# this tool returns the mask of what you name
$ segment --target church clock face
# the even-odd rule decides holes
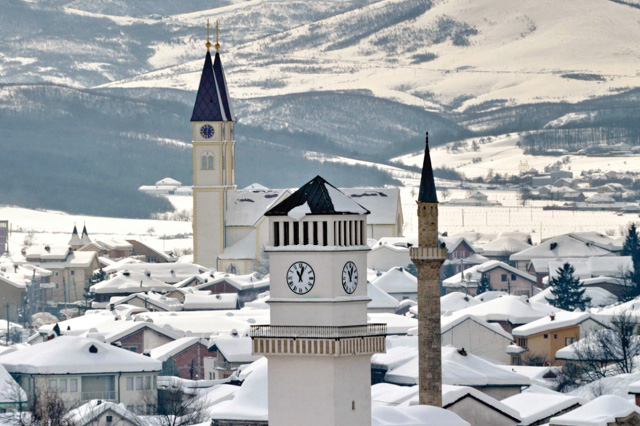
[[[358,271],[356,266],[353,262],[349,261],[345,265],[342,272],[342,284],[344,289],[346,293],[351,294],[356,290],[358,282]]]
[[[307,293],[311,290],[315,282],[315,274],[311,266],[304,262],[296,262],[289,267],[287,274],[287,283],[292,292],[300,295]]]
[[[204,124],[200,129],[200,133],[202,137],[206,139],[210,139],[214,134],[214,129],[211,125],[207,124]]]

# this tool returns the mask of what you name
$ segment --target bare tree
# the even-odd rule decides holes
[[[449,189],[446,188],[441,191],[441,196],[443,200],[444,201],[445,201],[450,197],[450,193]]]
[[[204,399],[200,398],[198,394],[185,394],[180,386],[171,386],[166,388],[158,388],[157,393],[151,392],[145,395],[145,403],[153,407],[156,412],[153,423],[154,426],[186,426],[201,423],[207,419],[206,412],[206,403]]]

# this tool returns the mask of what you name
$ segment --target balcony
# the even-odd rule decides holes
[[[336,339],[365,337],[386,336],[387,324],[366,324],[368,325],[350,326],[283,326],[261,325],[252,325],[250,331],[250,338],[289,338],[320,339]]]
[[[99,400],[103,400],[116,401],[116,391],[96,391],[94,392],[82,392],[81,397],[82,401],[87,401],[99,399]]]

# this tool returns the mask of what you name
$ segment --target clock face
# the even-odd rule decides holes
[[[315,274],[310,265],[304,262],[296,262],[289,267],[287,274],[287,283],[292,292],[300,295],[307,293],[311,290],[315,282]]]
[[[210,139],[214,134],[214,129],[211,125],[207,124],[204,124],[200,129],[200,133],[202,137],[206,139]]]
[[[345,265],[342,272],[342,284],[344,289],[346,293],[351,294],[356,290],[358,282],[358,271],[356,266],[353,262],[349,261]]]

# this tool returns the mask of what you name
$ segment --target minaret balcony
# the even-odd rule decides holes
[[[413,260],[442,260],[446,259],[447,255],[447,250],[442,248],[436,247],[410,247],[410,258]]]
[[[250,335],[252,339],[252,349],[254,354],[270,355],[323,356],[369,355],[386,351],[386,324],[369,324],[358,326],[281,326],[261,325],[251,326]]]

